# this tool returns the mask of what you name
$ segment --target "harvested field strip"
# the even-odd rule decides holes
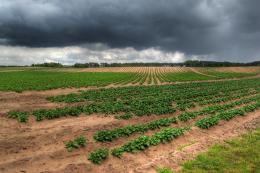
[[[198,70],[198,71],[204,74],[211,76],[215,76],[215,77],[220,79],[231,78],[236,78],[247,77],[254,76],[258,73],[252,73],[252,72],[247,73],[243,72],[245,73],[230,71],[226,71],[220,72],[216,70],[213,68],[201,68],[199,69]]]

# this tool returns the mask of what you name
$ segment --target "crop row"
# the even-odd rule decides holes
[[[165,143],[170,141],[179,136],[183,135],[185,131],[189,129],[190,128],[165,128],[151,136],[148,136],[142,135],[137,138],[130,141],[119,147],[112,149],[111,152],[112,155],[117,157],[121,157],[124,152],[134,152],[144,150],[149,147],[157,145],[161,143]],[[105,148],[100,148],[90,153],[88,157],[89,160],[96,164],[101,164],[104,160],[108,158],[109,154],[109,149]]]
[[[184,99],[194,99],[200,96],[207,96],[214,95],[218,96],[221,93],[226,94],[237,90],[254,88],[259,87],[260,78],[256,80],[252,80],[230,81],[221,82],[201,83],[182,84],[174,85],[152,86],[138,86],[103,89],[83,91],[78,94],[73,94],[56,96],[47,98],[51,101],[56,102],[68,102],[68,103],[72,102],[93,101],[102,102],[111,101],[115,101],[119,99],[124,101],[129,100],[140,99],[148,97],[152,98],[153,97],[165,97],[169,98],[173,101],[176,101]]]
[[[9,112],[8,113],[8,118],[16,119],[20,122],[27,122],[28,120],[28,114],[26,112],[22,112],[13,111]]]
[[[195,123],[196,125],[197,126],[204,129],[210,128],[210,127],[218,124],[220,120],[227,120],[227,121],[235,117],[236,116],[241,116],[246,114],[247,113],[255,111],[255,110],[260,108],[260,102],[258,102],[253,104],[244,106],[241,108],[234,109],[232,110],[228,110],[217,114],[213,116],[204,118],[200,120],[199,120]]]
[[[143,135],[135,139],[130,141],[119,147],[113,149],[112,151],[112,155],[117,157],[121,157],[124,151],[125,152],[134,152],[143,150],[151,146],[153,146],[157,145],[161,143],[165,143],[170,141],[179,136],[183,135],[186,129],[182,128],[165,128],[151,136],[149,136]]]
[[[66,147],[67,151],[71,152],[73,150],[81,147],[85,147],[86,145],[86,140],[84,136],[78,136],[80,137],[76,137],[74,140],[70,140],[64,143],[65,145],[65,149]]]
[[[128,136],[134,133],[143,133],[149,130],[152,130],[167,126],[171,125],[172,123],[176,123],[177,121],[175,117],[170,117],[172,118],[164,118],[147,123],[142,124],[130,125],[120,128],[116,128],[112,130],[104,130],[98,131],[94,134],[93,139],[100,142],[111,141],[114,139],[121,137]]]
[[[239,105],[246,104],[251,102],[258,101],[260,99],[260,95],[255,95],[250,97],[241,99],[233,102],[221,105],[214,105],[206,107],[199,111],[188,112],[184,112],[182,113],[178,116],[178,120],[183,121],[188,121],[190,119],[196,118],[197,116],[204,115],[213,114],[218,112],[227,110]]]

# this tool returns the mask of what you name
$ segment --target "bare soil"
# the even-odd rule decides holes
[[[193,158],[199,153],[206,150],[213,144],[237,136],[248,131],[256,128],[256,124],[260,122],[260,110],[242,117],[238,117],[228,122],[223,121],[218,125],[208,130],[202,130],[194,127],[191,131],[187,132],[184,136],[180,137],[172,142],[149,148],[148,150],[134,154],[125,153],[122,159],[111,157],[101,165],[94,165],[87,160],[87,154],[91,151],[101,146],[100,144],[92,141],[92,136],[97,130],[106,129],[127,125],[129,121],[123,121],[117,120],[110,116],[100,115],[83,116],[57,119],[38,122],[30,120],[28,124],[22,124],[10,119],[4,117],[0,117],[0,168],[0,172],[9,173],[24,172],[28,173],[43,172],[62,173],[66,172],[70,173],[74,172],[77,173],[94,172],[101,173],[105,172],[122,173],[122,172],[143,173],[155,172],[156,166],[166,166],[175,169],[179,169],[180,164],[185,160]],[[70,153],[65,150],[63,142],[82,134],[89,140],[87,147],[74,151]],[[153,117],[146,117],[134,118],[131,123],[138,123],[162,117],[151,116]],[[106,143],[102,146],[112,147],[122,144],[127,140],[123,138],[110,143]],[[166,117],[171,115],[165,115]]]

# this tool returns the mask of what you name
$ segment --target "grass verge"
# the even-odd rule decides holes
[[[232,172],[255,173],[260,172],[260,127],[257,130],[248,134],[244,135],[240,138],[235,139],[226,141],[224,144],[217,144],[212,147],[205,153],[199,155],[193,160],[185,162],[180,172],[186,173],[187,172],[195,173],[200,172],[202,173],[207,172],[215,173],[213,172]]]

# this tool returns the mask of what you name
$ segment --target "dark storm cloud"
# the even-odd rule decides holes
[[[247,1],[243,0],[65,0],[0,0],[0,39],[5,40],[5,44],[32,47],[59,47],[91,43],[101,43],[113,48],[119,48],[132,47],[139,50],[155,47],[162,50],[171,52],[178,51],[183,52],[188,55],[207,55],[212,58],[222,60],[232,57],[236,60],[243,61],[243,57],[248,56],[254,61],[259,53],[260,36],[260,0],[254,0]]]

